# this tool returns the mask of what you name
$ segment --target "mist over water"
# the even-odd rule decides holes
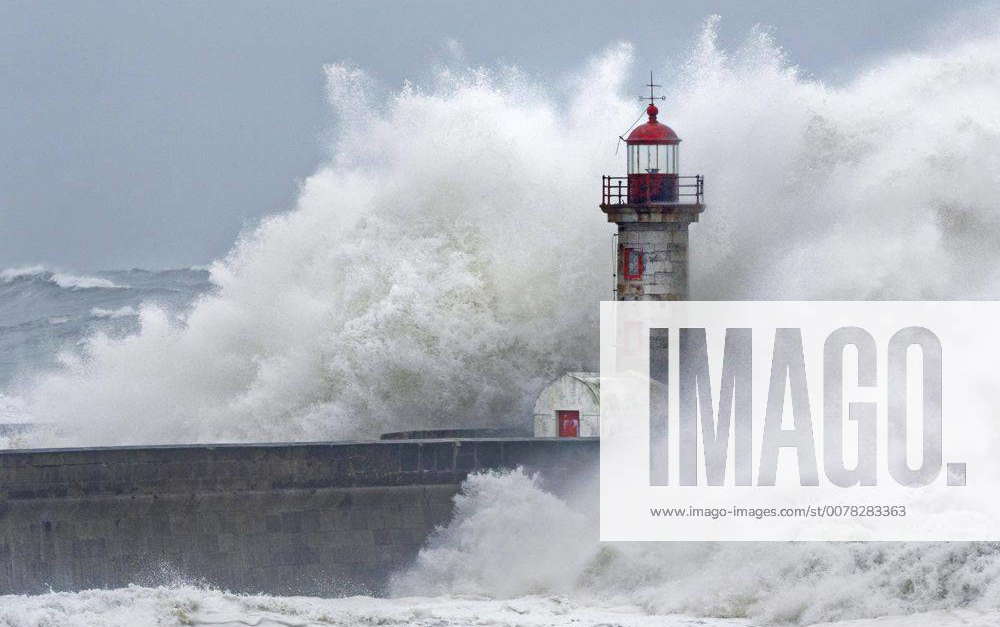
[[[159,306],[101,308],[101,315],[138,320],[135,334],[97,334],[59,367],[9,391],[2,411],[57,425],[28,443],[65,445],[356,438],[409,428],[526,424],[536,393],[547,381],[565,371],[597,369],[597,301],[611,297],[611,230],[597,207],[600,175],[624,172],[624,154],[615,154],[615,139],[642,110],[626,83],[633,51],[623,43],[599,53],[573,74],[545,82],[512,69],[441,68],[433,85],[407,85],[386,97],[363,70],[342,64],[327,67],[329,99],[340,128],[328,161],[303,183],[297,206],[244,234],[227,257],[211,267],[212,290],[203,291],[181,317]],[[685,65],[655,68],[667,84],[661,118],[682,136],[681,173],[705,175],[708,208],[691,231],[693,299],[839,299],[994,298],[1000,270],[995,252],[1000,241],[1000,37],[956,39],[943,48],[890,58],[836,87],[803,77],[764,32],[753,32],[738,50],[719,50],[711,20]],[[994,608],[1000,605],[997,547],[983,544],[758,544],[598,545],[592,499],[555,498],[521,473],[472,477],[456,503],[455,519],[431,540],[414,566],[395,579],[396,595],[480,595],[492,599],[539,595],[591,606],[625,604],[650,612],[746,617],[765,623],[806,623],[950,608]]]

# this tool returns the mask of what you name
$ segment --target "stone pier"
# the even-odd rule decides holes
[[[348,443],[171,446],[0,451],[0,594],[121,587],[131,583],[156,585],[178,580],[200,581],[232,591],[321,595],[382,592],[392,571],[410,563],[434,528],[450,520],[453,497],[470,471],[520,467],[539,472],[553,489],[591,477],[598,469],[597,439],[493,438],[489,439],[407,440]]]

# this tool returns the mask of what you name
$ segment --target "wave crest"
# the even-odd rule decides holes
[[[63,272],[52,271],[40,265],[3,269],[0,273],[0,282],[11,283],[21,280],[29,280],[47,282],[64,289],[74,290],[95,289],[126,289],[126,286],[120,286],[107,279],[90,276],[81,276]]]

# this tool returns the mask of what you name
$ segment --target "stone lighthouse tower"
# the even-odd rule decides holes
[[[650,103],[646,110],[648,121],[638,126],[624,139],[627,150],[627,177],[604,176],[601,209],[607,216],[608,221],[617,224],[616,300],[686,300],[688,295],[688,227],[704,211],[703,196],[703,176],[679,176],[679,137],[672,129],[657,120],[659,111],[654,103],[653,88],[658,86],[650,82]]]

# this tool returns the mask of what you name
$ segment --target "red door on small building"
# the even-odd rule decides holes
[[[557,415],[558,433],[559,437],[578,437],[580,422],[579,411],[573,410],[557,410]]]

